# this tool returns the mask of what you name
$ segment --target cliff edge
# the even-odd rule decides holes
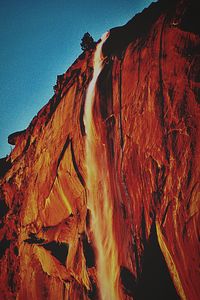
[[[97,80],[93,110],[98,142],[103,145],[106,152],[107,175],[112,201],[112,222],[113,236],[118,254],[117,258],[120,269],[119,287],[121,299],[182,299],[199,300],[199,206],[200,184],[199,179],[200,143],[199,139],[200,99],[200,25],[196,1],[189,0],[169,1],[162,1],[153,4],[123,26],[111,29],[110,35],[102,47],[106,62]],[[86,133],[84,121],[84,112],[87,89],[93,75],[94,50],[84,52],[64,74],[58,77],[54,95],[31,122],[28,129],[10,136],[9,141],[16,146],[9,156],[1,162],[0,212],[1,216],[0,229],[0,299],[53,299],[92,299],[96,300],[100,299],[97,269],[97,250],[95,245],[91,223],[91,212],[87,205],[88,196],[86,154]]]

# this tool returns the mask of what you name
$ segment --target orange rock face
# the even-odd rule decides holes
[[[153,4],[141,14],[136,16],[123,27],[112,29],[102,48],[105,57],[101,71],[94,85],[94,101],[92,107],[92,147],[88,153],[88,128],[86,124],[85,109],[88,87],[94,75],[94,50],[87,51],[79,57],[66,73],[58,77],[54,96],[32,121],[26,130],[10,136],[9,141],[16,145],[8,158],[1,161],[0,213],[1,217],[0,230],[0,299],[38,300],[47,299],[91,299],[95,300],[164,299],[199,299],[199,203],[199,172],[200,150],[199,144],[200,46],[200,28],[195,1],[180,1],[162,1]],[[88,185],[88,170],[92,170],[90,176],[93,183]],[[87,154],[91,155],[91,165]]]

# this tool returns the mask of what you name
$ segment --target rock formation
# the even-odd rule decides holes
[[[31,122],[27,129],[11,135],[8,141],[16,146],[8,157],[0,160],[1,171],[0,206],[0,299],[38,300],[47,299],[82,300],[86,299],[119,300],[166,299],[184,299],[195,300],[199,299],[199,211],[199,164],[200,158],[199,125],[200,111],[199,107],[200,95],[200,24],[198,14],[197,1],[187,0],[172,1],[160,0],[136,16],[125,25],[111,30],[108,37],[102,45],[103,56],[103,65],[94,86],[94,102],[91,110],[94,128],[93,145],[91,155],[100,158],[90,161],[87,156],[87,142],[88,134],[85,121],[85,106],[89,84],[93,77],[94,57],[95,49],[85,51],[64,74],[58,77],[54,95]],[[95,216],[103,226],[98,238],[103,236],[104,252],[101,256],[111,255],[105,268],[116,275],[116,294],[108,296],[103,290],[105,286],[102,282],[105,274],[100,274],[100,253]],[[88,185],[88,168],[92,168],[95,181],[95,194]]]

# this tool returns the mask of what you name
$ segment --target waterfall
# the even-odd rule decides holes
[[[95,101],[95,95],[97,95],[97,89],[96,85],[98,77],[102,70],[104,65],[104,58],[102,52],[102,47],[109,34],[110,33],[105,33],[101,39],[101,41],[97,46],[94,56],[93,66],[94,70],[93,77],[88,87],[86,98],[84,117],[84,121],[86,133],[86,167],[87,171],[88,207],[91,212],[91,228],[95,245],[97,261],[96,265],[97,269],[97,277],[100,294],[102,300],[116,300],[120,299],[119,294],[119,273],[118,254],[116,244],[113,233],[113,203],[110,185],[109,173],[108,169],[106,148],[104,143],[102,143],[99,133],[95,128],[95,121],[93,115],[93,109]]]

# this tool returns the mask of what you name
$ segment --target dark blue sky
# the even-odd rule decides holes
[[[65,72],[81,52],[80,43],[83,34],[88,31],[93,36],[95,40],[98,40],[104,32],[113,27],[124,24],[138,12],[149,5],[152,1],[148,0],[102,0],[98,1],[84,0],[0,0],[0,7],[0,106],[0,157],[4,156],[10,152],[11,148],[7,143],[7,136],[12,133],[26,128],[34,116],[44,104],[48,102],[53,93],[53,85],[55,85],[57,75]]]

